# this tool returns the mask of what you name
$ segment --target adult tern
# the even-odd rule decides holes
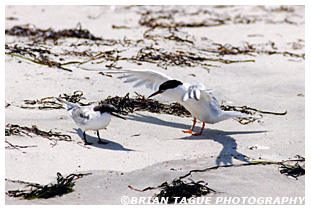
[[[168,76],[163,73],[152,70],[118,70],[114,71],[109,71],[106,73],[115,74],[124,74],[118,77],[125,79],[124,83],[128,83],[135,82],[134,87],[145,86],[149,89],[156,91],[151,94],[148,98],[155,96],[159,94],[162,94],[171,98],[183,105],[192,115],[194,119],[193,124],[190,130],[184,130],[183,133],[191,133],[194,135],[198,136],[202,134],[205,124],[205,123],[212,124],[228,119],[235,117],[248,118],[254,117],[254,116],[235,111],[225,111],[221,109],[219,104],[214,96],[211,92],[211,89],[209,89],[204,85],[198,82],[186,83],[180,81]],[[199,133],[194,133],[193,130],[197,120],[201,121],[203,124],[201,129]]]

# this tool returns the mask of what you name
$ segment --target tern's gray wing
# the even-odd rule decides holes
[[[205,97],[207,97],[209,101],[210,101],[213,106],[214,104],[214,107],[220,107],[220,106],[217,100],[213,94],[210,92],[208,91],[203,93]]]
[[[79,107],[75,107],[73,108],[69,111],[70,115],[77,124],[82,124],[80,125],[86,124],[87,120],[88,122],[90,118],[90,110],[87,108]]]
[[[149,89],[154,90],[158,90],[160,85],[166,81],[174,79],[163,73],[151,70],[118,70],[114,71],[110,71],[105,73],[116,74],[124,74],[118,78],[122,78],[127,79],[123,82],[127,83],[131,83],[131,82],[135,83],[133,87],[145,86]]]
[[[77,104],[70,102],[64,100],[60,98],[55,98],[60,101],[66,104],[66,107],[69,114],[78,125],[83,125],[87,123],[88,120],[89,122],[91,110],[93,108],[89,107],[81,107]]]
[[[191,99],[193,98],[197,100],[201,100],[200,99],[203,93],[205,97],[207,97],[208,100],[211,101],[215,100],[217,104],[219,104],[218,103],[215,97],[212,95],[211,91],[212,90],[207,88],[207,87],[200,83],[185,83],[184,85],[187,89],[186,88],[186,92],[181,100],[185,102],[186,101],[190,98]]]

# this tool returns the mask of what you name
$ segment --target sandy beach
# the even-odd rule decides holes
[[[5,10],[5,123],[6,127],[5,146],[5,191],[21,189],[28,183],[46,184],[55,182],[57,171],[64,176],[71,174],[90,174],[77,179],[72,193],[47,199],[28,200],[5,196],[5,204],[125,204],[122,198],[151,197],[160,192],[159,188],[138,192],[149,187],[156,187],[165,182],[169,183],[193,170],[206,170],[186,176],[183,181],[203,181],[216,192],[202,196],[211,197],[211,204],[226,204],[217,199],[228,197],[300,198],[305,198],[305,176],[294,177],[280,172],[281,163],[298,164],[304,167],[305,147],[305,8],[301,6],[13,6],[6,5]],[[252,107],[262,119],[244,125],[233,119],[206,126],[201,137],[181,132],[191,128],[193,118],[146,111],[135,111],[124,116],[127,120],[113,118],[107,129],[100,131],[101,138],[109,144],[98,144],[96,132],[88,131],[87,138],[93,145],[84,145],[82,132],[70,117],[64,108],[59,106],[54,97],[83,93],[80,103],[98,102],[108,97],[125,96],[128,92],[130,97],[151,95],[152,91],[143,87],[133,88],[133,84],[125,83],[115,75],[103,73],[97,69],[115,70],[120,69],[150,69],[158,71],[184,82],[198,81],[210,88],[220,104]],[[51,137],[29,131],[34,125],[38,130],[55,135]],[[157,96],[155,100],[165,104],[174,102],[169,98]],[[253,161],[271,162],[279,164],[249,164]],[[194,130],[199,131],[202,125],[199,121]],[[298,201],[290,204],[305,204]],[[18,129],[13,131],[11,125]]]

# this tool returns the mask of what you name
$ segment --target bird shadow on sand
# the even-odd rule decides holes
[[[97,134],[93,134],[96,136],[90,136],[87,132],[86,134],[86,138],[88,142],[92,143],[93,144],[87,146],[102,148],[101,149],[115,150],[124,151],[136,151],[131,149],[125,148],[120,144],[116,142],[111,141],[106,139],[101,138],[101,139],[103,142],[107,142],[107,144],[100,144],[98,143],[98,139],[96,135]],[[83,132],[80,128],[78,129],[74,129],[84,143],[83,136]],[[87,131],[90,133],[92,133],[92,131]]]
[[[230,131],[230,132],[214,129],[205,128],[201,136],[197,136],[191,135],[177,139],[188,140],[212,140],[222,145],[223,147],[216,159],[216,163],[219,167],[219,165],[232,165],[233,158],[247,163],[251,162],[247,158],[247,156],[242,154],[237,151],[237,144],[235,139],[230,136],[232,135],[243,134],[253,134],[264,133],[268,131]],[[134,115],[128,116],[127,119],[137,121],[143,122],[150,123],[163,126],[168,126],[183,129],[189,129],[190,125],[186,125],[181,123],[165,121],[156,117],[148,116],[138,113]],[[193,129],[199,131],[201,128],[196,127]]]
[[[234,131],[228,132],[220,130],[214,129],[205,128],[203,134],[199,136],[193,136],[193,135],[181,138],[181,139],[188,140],[212,140],[222,145],[223,147],[216,159],[216,163],[218,166],[221,165],[232,165],[233,163],[232,164],[233,159],[248,163],[250,162],[247,157],[247,156],[237,151],[237,145],[236,140],[230,135],[243,134],[252,134],[263,133],[267,131]]]

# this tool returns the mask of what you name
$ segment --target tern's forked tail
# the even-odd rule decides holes
[[[260,117],[247,114],[241,113],[242,112],[232,111],[224,111],[217,117],[219,117],[219,121],[221,121],[232,118],[236,117],[245,118],[260,118]]]
[[[61,102],[65,104],[66,106],[67,111],[69,111],[71,108],[78,107],[80,106],[76,104],[71,102],[66,101],[59,97],[56,98],[56,99]]]

